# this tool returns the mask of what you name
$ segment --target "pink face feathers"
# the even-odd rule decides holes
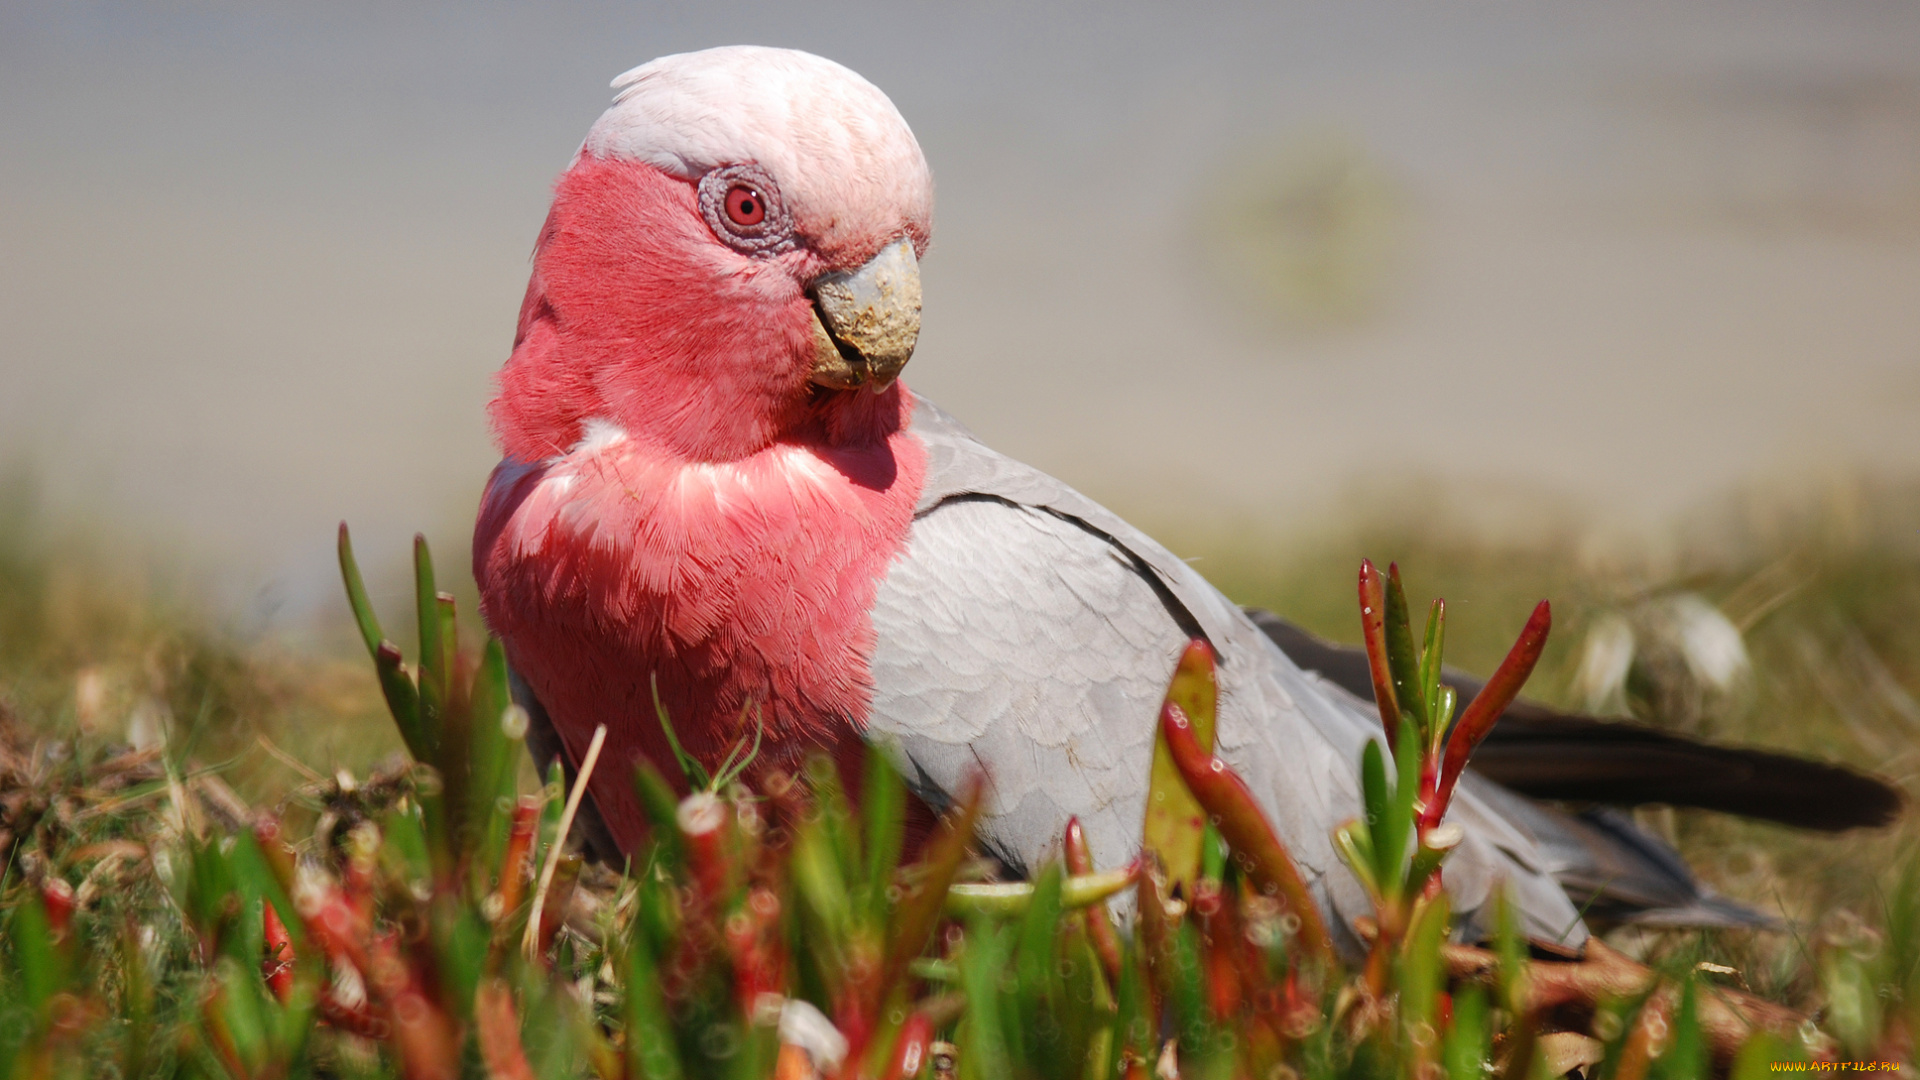
[[[906,124],[881,92],[839,64],[789,50],[737,47],[663,57],[621,76],[619,98],[592,128],[575,162],[557,185],[554,206],[541,236],[513,356],[501,373],[492,415],[503,450],[523,462],[550,458],[576,443],[589,416],[617,422],[639,444],[691,460],[730,461],[821,424],[847,437],[872,439],[838,412],[873,410],[865,404],[824,405],[807,383],[814,352],[811,286],[826,274],[856,268],[902,237],[923,251],[930,235],[932,187],[927,166]]]

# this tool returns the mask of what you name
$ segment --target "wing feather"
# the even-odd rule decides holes
[[[1360,814],[1355,762],[1378,725],[1362,702],[1302,673],[1237,608],[1175,555],[1060,481],[985,448],[955,421],[921,399],[912,424],[928,451],[927,481],[905,550],[889,569],[875,602],[874,694],[868,738],[889,749],[924,799],[942,806],[972,769],[985,768],[993,786],[981,834],[993,853],[1015,871],[1026,872],[1054,851],[1067,816],[1079,816],[1101,861],[1117,865],[1138,848],[1156,713],[1178,653],[1195,634],[1208,638],[1220,660],[1221,696],[1216,749],[1248,780],[1321,897],[1347,923],[1370,910],[1350,873],[1337,867],[1327,827]],[[1457,812],[1469,836],[1449,866],[1449,889],[1464,912],[1482,909],[1497,879],[1514,882],[1530,934],[1578,947],[1586,933],[1528,833],[1468,794]]]

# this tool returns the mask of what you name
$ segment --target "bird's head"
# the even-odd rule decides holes
[[[522,460],[544,459],[577,443],[590,420],[607,423],[664,452],[699,460],[728,460],[808,430],[839,442],[868,440],[899,417],[896,377],[919,337],[919,260],[931,237],[932,183],[927,164],[907,124],[883,93],[849,69],[806,53],[771,48],[731,47],[663,57],[618,77],[616,101],[591,129],[573,164],[562,177],[538,243],[513,355],[501,372],[491,416],[505,451]]]

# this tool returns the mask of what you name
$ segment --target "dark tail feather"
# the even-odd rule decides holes
[[[1809,829],[1832,831],[1889,824],[1903,809],[1902,793],[1885,782],[1844,767],[1778,753],[1714,745],[1637,724],[1556,712],[1521,700],[1508,709],[1473,757],[1472,770],[1516,792],[1537,798],[1629,806],[1656,803],[1713,810]],[[1331,644],[1268,612],[1249,609],[1251,618],[1295,663],[1370,701],[1373,687],[1363,649]],[[1442,679],[1457,691],[1462,707],[1481,690],[1483,682],[1448,669]]]
[[[1587,915],[1590,925],[1629,924],[1664,927],[1765,929],[1780,927],[1779,921],[1717,894],[1699,884],[1677,853],[1615,809],[1592,808],[1558,822],[1563,831],[1546,843],[1550,849],[1576,843],[1581,862],[1556,876],[1576,904],[1588,904]]]

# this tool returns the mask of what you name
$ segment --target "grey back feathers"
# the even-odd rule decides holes
[[[1296,667],[1242,611],[1168,550],[1059,481],[984,447],[956,421],[921,399],[912,422],[929,455],[926,482],[905,550],[890,568],[874,602],[873,703],[867,737],[890,752],[922,799],[939,808],[976,768],[992,781],[981,841],[1011,870],[1024,873],[1055,852],[1068,817],[1079,816],[1102,865],[1119,865],[1138,849],[1158,707],[1180,651],[1195,634],[1206,637],[1219,658],[1220,698],[1216,749],[1249,783],[1342,932],[1370,909],[1357,883],[1335,857],[1328,832],[1360,813],[1357,770],[1361,747],[1379,731],[1371,705]],[[1467,784],[1451,812],[1468,834],[1445,872],[1455,907],[1483,929],[1496,881],[1508,882],[1529,937],[1576,949],[1587,933],[1532,835],[1482,798],[1478,783]]]

